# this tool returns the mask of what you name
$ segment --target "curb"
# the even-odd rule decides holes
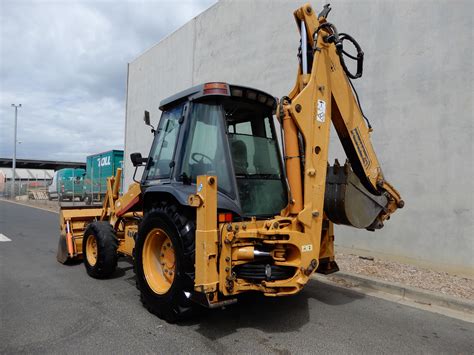
[[[326,276],[319,275],[314,278],[321,281],[327,281],[335,283],[339,286],[347,288],[356,287],[387,293],[425,305],[429,306],[433,305],[474,315],[474,302],[445,295],[396,283],[386,281],[374,278],[368,276],[364,276],[347,272],[337,272],[339,273]],[[338,280],[350,284],[347,286],[337,284]]]
[[[59,214],[59,212],[46,208],[40,206],[36,206],[28,204],[15,201],[8,200],[6,199],[0,198],[0,201],[9,203],[23,206],[37,209],[53,213]]]

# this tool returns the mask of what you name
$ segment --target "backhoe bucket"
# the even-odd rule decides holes
[[[57,260],[63,264],[69,261],[77,260],[82,257],[82,239],[86,228],[88,224],[100,218],[102,212],[102,208],[99,208],[87,206],[62,207],[60,214],[60,229],[61,229],[57,253]]]
[[[386,207],[388,203],[388,198],[384,195],[377,196],[371,193],[362,185],[359,179],[352,170],[350,164],[347,163],[342,167],[336,162],[334,166],[329,166],[326,181],[326,187],[324,209],[328,217],[333,223],[347,225],[357,228],[378,229],[383,227],[383,224],[378,222],[377,217]]]

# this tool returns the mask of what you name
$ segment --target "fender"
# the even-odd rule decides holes
[[[188,199],[189,195],[196,193],[196,184],[184,185],[178,181],[173,183],[152,185],[144,188],[143,192],[144,204],[144,212],[152,206],[153,202],[161,199],[165,196],[172,196],[181,206],[189,206]],[[238,201],[232,199],[226,195],[218,191],[218,210],[227,210],[237,215],[241,216],[242,212]],[[161,197],[157,199],[157,195]]]

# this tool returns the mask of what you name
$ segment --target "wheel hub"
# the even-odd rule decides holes
[[[86,254],[89,265],[93,266],[96,264],[97,260],[97,255],[98,253],[96,237],[93,234],[88,237],[86,245]]]
[[[147,236],[144,245],[142,259],[145,277],[150,288],[157,294],[165,294],[170,289],[175,277],[176,267],[176,260],[174,247],[167,233],[161,229],[152,229]]]

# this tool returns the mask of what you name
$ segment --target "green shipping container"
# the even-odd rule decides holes
[[[87,157],[86,166],[86,173],[84,183],[84,197],[88,202],[97,201],[101,201],[105,196],[107,189],[107,178],[115,175],[118,168],[123,168],[123,150],[112,150],[106,152],[95,154]],[[120,190],[122,192],[122,185]],[[122,179],[123,181],[123,174]]]

